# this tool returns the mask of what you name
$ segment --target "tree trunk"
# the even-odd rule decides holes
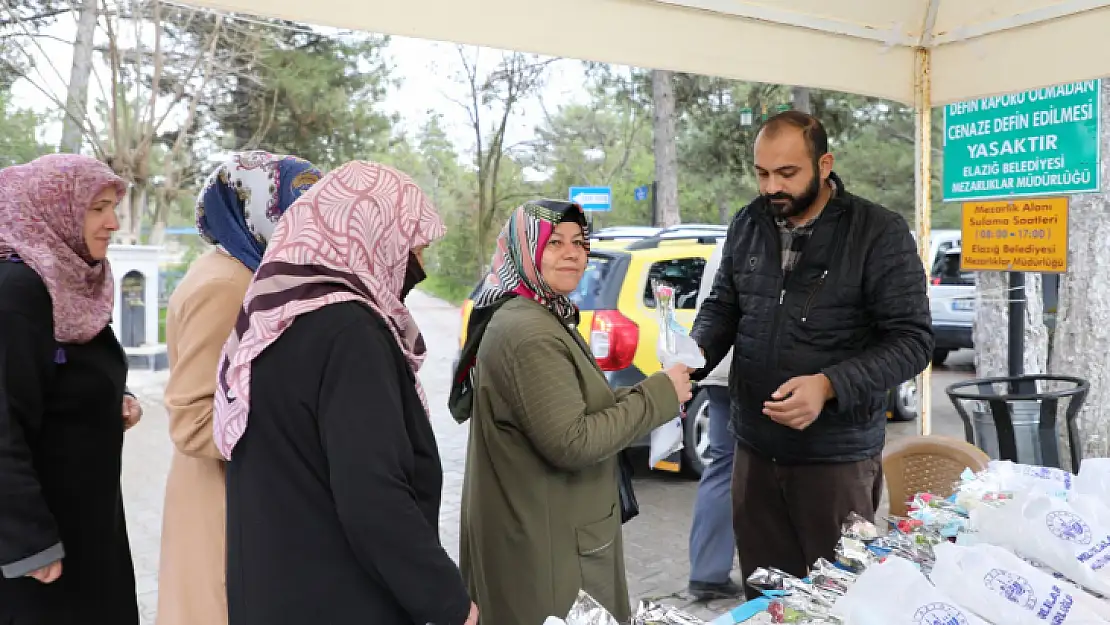
[[[976,296],[977,300],[977,311],[973,336],[977,377],[999,377],[1008,375],[1008,304],[1012,295],[1009,290],[1008,274],[1000,272],[979,272],[977,276]],[[1024,374],[1036,374],[1047,372],[1048,351],[1048,332],[1044,323],[1042,277],[1036,273],[1025,273],[1026,304],[1025,327],[1025,344],[1023,360]]]
[[[63,119],[63,127],[59,150],[64,153],[79,153],[83,140],[86,126],[88,89],[92,66],[93,47],[96,32],[98,0],[80,0],[80,4],[67,97],[66,114]]]
[[[663,70],[653,70],[652,75],[653,103],[653,113],[655,176],[657,183],[657,206],[660,227],[669,227],[681,223],[678,201],[678,169],[675,133],[675,102],[673,73]]]
[[[1110,398],[1110,289],[1106,288],[1110,279],[1110,222],[1105,217],[1110,210],[1110,192],[1071,196],[1069,214],[1068,271],[1060,277],[1058,306],[1050,370],[1053,374],[1078,376],[1090,382],[1090,390],[1077,421],[1081,437],[1096,433],[1107,440],[1110,409],[1105,408]],[[1110,81],[1103,80],[1101,96],[1101,154],[1110,154]],[[1102,181],[1110,180],[1110,159],[1103,158],[1100,164]]]
[[[120,229],[117,233],[118,242],[125,245],[139,245],[141,238],[142,218],[146,205],[146,190],[133,182],[129,188],[124,204],[126,208],[126,214],[120,216]]]
[[[796,86],[792,88],[792,105],[795,110],[807,113],[812,113],[810,90],[808,87],[802,87]]]

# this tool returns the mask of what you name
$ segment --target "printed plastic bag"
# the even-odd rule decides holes
[[[965,547],[943,542],[935,547],[936,560],[930,576],[931,580],[938,589],[983,618],[1008,625],[1042,625],[1047,622],[1056,625],[1105,625],[1109,622],[1099,613],[1110,610],[1110,605],[1100,606],[1101,602],[1069,583],[1055,579],[1050,575],[1035,568],[1003,548],[986,544]]]
[[[950,597],[933,586],[913,563],[893,555],[883,562],[867,569],[844,596],[837,600],[832,612],[850,625],[938,624],[983,625],[989,624],[958,604]]]
[[[1110,595],[1110,510],[1092,497],[1073,494],[1069,501],[1046,495],[1020,495],[998,507],[983,506],[972,511],[971,521],[980,541],[1008,549],[1019,555],[1045,564],[1079,585],[1103,595]]]
[[[1110,458],[1088,458],[1081,462],[1079,474],[1076,476],[1074,493],[1091,496],[1099,500],[1104,505],[1110,508]]]

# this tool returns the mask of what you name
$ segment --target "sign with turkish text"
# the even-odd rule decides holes
[[[1067,268],[1068,224],[1068,197],[1054,197],[1050,198],[1026,198],[1001,201],[979,201],[963,203],[961,246],[961,266],[964,271],[999,271],[1063,273]]]
[[[1101,186],[1099,174],[1100,80],[1091,80],[950,104],[944,107],[943,201],[964,201],[1098,192]]]

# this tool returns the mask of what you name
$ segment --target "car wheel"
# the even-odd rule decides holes
[[[911,421],[917,418],[919,407],[917,378],[911,378],[890,391],[888,402],[888,408],[891,420],[901,422]]]
[[[932,362],[933,366],[938,366],[943,365],[949,355],[950,350],[946,349],[935,349],[933,353]]]
[[[687,406],[686,417],[684,421],[684,443],[683,450],[685,467],[689,473],[696,477],[700,477],[706,467],[711,463],[710,446],[709,394],[707,388],[702,388],[696,394],[692,400]]]

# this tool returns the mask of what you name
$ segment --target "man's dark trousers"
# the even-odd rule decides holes
[[[806,575],[810,566],[819,558],[832,559],[841,534],[842,524],[852,511],[873,521],[882,496],[882,468],[880,455],[857,462],[816,464],[779,464],[757,454],[739,443],[734,454],[732,486],[733,522],[746,596],[750,599],[758,597],[760,593],[746,585],[746,580],[758,567],[774,567],[801,578]]]

